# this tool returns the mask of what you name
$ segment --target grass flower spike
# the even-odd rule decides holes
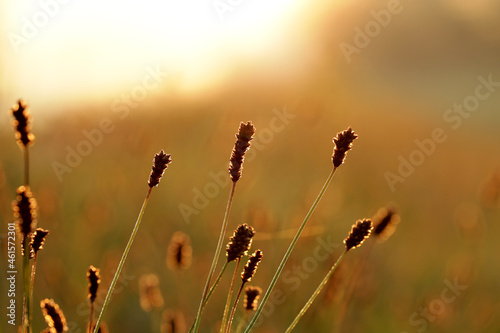
[[[36,227],[37,219],[37,203],[30,190],[29,187],[21,186],[16,190],[18,194],[17,199],[13,204],[14,216],[17,221],[17,226],[19,231],[24,239],[30,236],[32,230]]]
[[[245,155],[250,146],[250,141],[252,140],[255,133],[255,128],[251,121],[249,121],[245,124],[242,122],[236,135],[236,141],[230,157],[230,161],[228,170],[232,181],[232,184],[222,224],[216,249],[204,288],[195,321],[191,327],[189,332],[197,332],[202,312],[208,300],[210,293],[214,288],[209,292],[210,284],[215,272],[220,254],[222,250],[228,223],[229,215],[231,208],[237,182],[241,178],[244,159],[244,155]],[[228,262],[227,261],[222,270],[221,275],[224,271]]]
[[[98,288],[101,282],[100,274],[100,270],[91,265],[87,272],[87,278],[89,282],[89,293],[88,297],[90,301],[90,307],[89,328],[89,332],[92,332],[94,315],[94,304],[97,294]]]
[[[238,226],[226,247],[227,262],[230,262],[240,258],[244,255],[246,255],[252,244],[252,239],[255,234],[254,228],[245,224],[243,224]]]
[[[31,117],[27,104],[22,100],[20,100],[12,107],[11,112],[14,117],[13,125],[14,125],[16,131],[15,135],[17,140],[20,145],[25,147],[33,143],[35,136],[31,132]]]
[[[167,309],[162,312],[162,320],[160,329],[160,333],[186,333],[186,324],[184,316],[181,312]]]
[[[43,249],[43,245],[45,241],[45,237],[49,234],[49,231],[41,228],[37,228],[34,233],[32,239],[31,243],[31,247],[33,255],[37,254],[39,250]]]
[[[240,178],[242,173],[243,166],[244,156],[246,152],[250,146],[250,142],[252,139],[255,132],[255,128],[251,122],[247,122],[247,124],[241,123],[238,133],[236,136],[237,140],[236,140],[234,148],[231,155],[229,167],[229,171],[231,178],[233,182],[237,182]]]
[[[321,282],[315,291],[303,307],[292,323],[285,332],[287,333],[291,332],[319,294],[330,278],[339,264],[342,260],[345,255],[351,249],[358,247],[369,237],[371,232],[373,228],[371,220],[367,219],[359,220],[353,225],[351,230],[348,236],[344,241],[346,248],[344,252],[340,256]]]
[[[173,234],[169,245],[167,251],[166,263],[168,268],[173,271],[181,270],[185,270],[189,268],[191,264],[192,260],[192,248],[190,244],[190,239],[188,235],[182,232],[178,231]]]
[[[243,305],[246,311],[254,311],[258,308],[257,307],[258,300],[262,292],[262,288],[251,286],[249,286],[245,288],[245,296]]]
[[[89,282],[89,293],[88,297],[91,303],[92,303],[96,300],[98,288],[101,282],[100,274],[100,270],[91,265],[88,270],[87,273],[87,278]]]
[[[257,321],[263,309],[287,262],[296,244],[308,222],[325,193],[331,182],[339,166],[343,164],[346,154],[352,147],[353,141],[359,136],[349,127],[348,129],[338,133],[336,137],[332,140],[335,144],[334,153],[332,157],[333,167],[324,184],[320,190],[318,195],[304,218],[282,259],[272,279],[268,288],[262,298],[262,300],[254,315],[244,333],[249,333]]]
[[[235,332],[240,333],[243,327],[247,320],[249,313],[256,310],[258,305],[258,301],[262,293],[262,289],[258,287],[254,286],[249,286],[245,288],[245,293],[243,305],[245,311]]]
[[[252,256],[249,259],[241,275],[242,282],[233,305],[228,321],[226,326],[224,326],[224,320],[222,327],[221,332],[229,333],[231,330],[232,323],[240,296],[245,284],[251,280],[255,274],[259,264],[262,260],[263,254],[261,250],[256,250]],[[226,328],[224,332],[224,327]]]
[[[127,257],[137,233],[150,197],[153,187],[158,185],[163,174],[172,160],[170,154],[165,154],[162,149],[160,152],[154,155],[152,170],[148,182],[149,187],[133,229],[128,242],[124,250],[116,271],[109,288],[93,332],[97,333],[105,312],[109,303],[115,287],[124,265]]]
[[[139,284],[140,304],[141,308],[146,312],[148,312],[156,308],[157,309],[161,308],[164,304],[164,300],[160,288],[159,283],[160,281],[157,275],[153,274],[142,275],[139,280]]]
[[[65,317],[62,311],[56,303],[51,299],[46,299],[41,301],[40,305],[45,319],[49,327],[49,332],[54,333],[60,333],[67,332],[68,328]]]
[[[36,226],[37,222],[37,204],[28,186],[20,186],[17,190],[17,200],[13,202],[13,207],[14,215],[18,232],[21,234],[23,263],[23,286],[24,290],[23,305],[23,325],[22,332],[24,333],[30,330],[31,308],[31,295],[33,275],[30,269],[30,265],[29,260],[34,257],[31,245],[32,242],[33,230]]]
[[[378,211],[373,219],[374,225],[373,233],[379,242],[382,242],[388,239],[394,232],[396,228],[400,221],[400,217],[397,213],[395,209],[390,207],[384,207]]]
[[[339,167],[340,165],[344,163],[345,157],[347,152],[352,149],[352,142],[358,137],[356,133],[349,127],[348,129],[341,132],[337,134],[337,136],[333,139],[334,145],[335,143],[334,153],[332,157],[332,161],[335,167]]]
[[[167,168],[169,163],[171,163],[171,154],[165,154],[162,149],[160,152],[154,155],[152,170],[149,179],[148,184],[150,188],[158,185],[162,176],[163,176],[164,172]]]
[[[348,236],[344,241],[345,246],[347,251],[354,248],[359,247],[370,235],[373,229],[373,225],[371,219],[364,219],[362,220],[358,220],[354,226],[353,224],[351,231]]]
[[[256,271],[259,264],[262,260],[263,256],[262,250],[258,250],[254,252],[254,253],[249,259],[241,275],[242,282],[245,283],[250,282]]]

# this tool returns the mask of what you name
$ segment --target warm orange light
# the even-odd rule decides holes
[[[30,3],[4,5],[5,9],[7,42],[3,45],[5,63],[9,69],[9,90],[15,95],[28,96],[32,99],[46,97],[100,96],[118,93],[142,81],[151,69],[158,68],[164,73],[168,72],[178,91],[195,91],[211,85],[224,78],[225,74],[231,66],[249,57],[254,59],[276,51],[276,45],[280,38],[280,25],[298,11],[297,0],[220,0],[206,1],[192,0],[174,1],[162,0],[136,1],[107,1],[37,0]]]

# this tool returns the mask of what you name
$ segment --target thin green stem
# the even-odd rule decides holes
[[[143,217],[149,198],[151,193],[152,187],[149,187],[147,194],[142,206],[130,237],[125,249],[123,253],[117,269],[111,283],[99,316],[94,329],[94,333],[97,333],[104,314],[109,303],[114,289],[124,265],[126,259],[136,235]]]
[[[330,173],[318,195],[304,219],[285,254],[277,269],[265,294],[264,295],[260,304],[256,311],[256,313],[253,317],[245,331],[245,333],[249,333],[255,324],[263,309],[273,289],[276,284],[281,273],[286,263],[290,256],[292,251],[298,240],[302,232],[310,218],[327,189],[337,169],[335,166]]]
[[[317,296],[318,296],[322,289],[326,284],[336,268],[340,262],[347,252],[348,251],[344,251],[337,260],[326,275],[310,298],[307,302],[303,307],[292,323],[288,328],[285,333],[290,333],[311,305]]]
[[[22,332],[25,333],[30,331],[30,309],[31,305],[30,288],[31,277],[30,270],[29,260],[30,254],[30,237],[27,235],[25,235],[23,241],[23,249],[24,253],[23,262],[23,289],[24,293],[23,316],[23,325]]]
[[[89,323],[88,333],[92,333],[92,329],[94,313],[94,304],[92,301],[90,305]]]
[[[348,283],[344,290],[342,298],[342,302],[340,308],[337,312],[336,328],[333,332],[340,332],[347,316],[348,316],[349,312],[352,307],[352,303],[351,300],[360,281],[360,277],[361,277],[369,256],[374,244],[375,239],[370,238],[368,243],[365,247],[363,255],[355,266],[352,273]]]
[[[31,270],[30,292],[30,300],[33,300],[33,296],[34,284],[36,269],[37,257],[37,253],[34,254],[33,262]],[[30,305],[29,312],[30,313],[29,320],[30,324],[32,321],[33,307],[33,303],[34,302],[30,301]],[[32,328],[30,326],[30,332]]]
[[[228,333],[230,332],[233,320],[237,306],[241,293],[245,284],[243,281],[239,289],[234,303],[232,308],[230,316],[228,320],[228,324],[227,326],[226,333]]]
[[[226,303],[223,315],[222,324],[221,323],[220,333],[225,333],[226,329],[226,325],[228,324],[228,320],[229,310],[231,302],[234,285],[235,281],[238,271],[241,259],[242,258],[237,258],[237,262],[232,279],[230,286]]]
[[[220,274],[208,293],[204,303],[203,302],[203,306],[202,310],[203,310],[208,302],[219,283],[223,274],[225,271],[228,265],[228,264],[227,260],[221,270]]]
[[[200,313],[202,313],[212,295],[219,283],[223,274],[228,266],[229,262],[226,261],[219,274],[214,284],[210,289],[205,299],[201,310],[202,312]],[[189,332],[192,332],[194,328],[195,323],[193,322],[192,326],[190,328]]]
[[[193,327],[189,332],[198,332],[199,323],[201,318],[201,314],[207,294],[209,289],[210,283],[215,271],[220,253],[221,253],[227,227],[229,214],[231,208],[235,190],[236,182],[233,181],[226,208],[221,228],[221,230],[216,251],[214,255],[210,270],[207,278],[202,296],[199,307],[198,311]]]

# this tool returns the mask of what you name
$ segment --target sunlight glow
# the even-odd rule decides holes
[[[5,51],[4,62],[15,80],[10,82],[12,93],[33,96],[46,96],[65,95],[72,98],[78,95],[95,96],[118,92],[125,87],[140,81],[146,73],[145,68],[161,67],[162,71],[172,73],[179,80],[177,88],[181,91],[195,91],[214,84],[225,76],[229,68],[247,58],[265,57],[276,50],[276,44],[283,43],[282,36],[284,23],[294,15],[298,15],[298,0],[276,0],[271,2],[260,0],[218,0],[214,1],[182,0],[111,1],[40,0],[28,2],[15,2],[6,6],[10,17],[4,22],[8,43],[2,45]]]

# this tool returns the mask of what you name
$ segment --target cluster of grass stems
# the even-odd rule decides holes
[[[247,286],[256,272],[257,268],[263,257],[262,250],[257,250],[248,256],[255,230],[247,224],[238,225],[226,246],[226,259],[220,268],[219,275],[215,275],[224,245],[237,183],[241,179],[245,153],[250,149],[255,129],[251,122],[241,123],[237,134],[228,169],[232,184],[222,221],[219,237],[201,295],[197,312],[189,332],[199,332],[202,314],[228,267],[235,261],[235,265],[220,326],[220,333],[228,333],[232,331],[233,322],[238,303],[244,290],[244,314],[237,326],[236,332],[250,332],[254,327],[301,235],[314,212],[330,185],[337,171],[343,164],[357,134],[350,128],[340,132],[333,138],[334,148],[331,160],[332,168],[318,194],[297,230],[282,258],[265,292],[255,286]],[[13,207],[23,251],[23,311],[21,333],[32,333],[32,307],[37,255],[49,231],[37,227],[36,202],[29,188],[29,148],[34,140],[30,125],[30,115],[26,104],[21,99],[11,110],[14,120],[17,140],[23,152],[24,160],[24,184],[18,188],[18,196]],[[165,171],[172,160],[170,155],[162,151],[154,155],[152,170],[149,177],[146,195],[141,208],[110,285],[96,321],[94,322],[94,303],[101,280],[99,270],[93,266],[88,267],[87,276],[89,284],[88,298],[90,305],[90,313],[87,332],[93,333],[103,332],[103,320],[115,287],[135,238],[154,187],[158,186]],[[360,246],[373,232],[376,236],[389,235],[394,224],[395,211],[388,211],[381,216],[375,228],[371,219],[362,219],[357,221],[344,241],[345,248],[308,300],[285,331],[290,333],[296,326],[329,280],[344,257],[349,251]],[[40,303],[44,317],[48,326],[43,332],[66,332],[68,329],[63,312],[53,300],[45,299]],[[241,261],[248,255],[247,263],[239,275]],[[247,321],[252,312],[252,318]]]

